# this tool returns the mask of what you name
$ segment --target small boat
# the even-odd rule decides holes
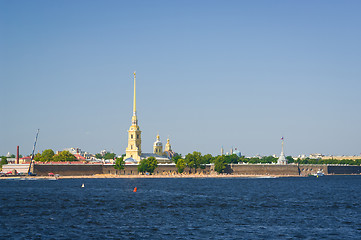
[[[318,177],[324,176],[324,175],[323,171],[319,171],[321,170],[317,171],[314,175],[313,173],[313,176]]]
[[[84,188],[85,187],[84,182],[81,187]]]

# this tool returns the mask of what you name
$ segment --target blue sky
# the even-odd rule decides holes
[[[18,144],[22,154],[31,154],[36,128],[40,128],[38,150],[48,149],[61,150],[67,147],[78,147],[93,154],[107,148],[121,155],[125,151],[132,112],[132,71],[137,71],[137,101],[139,124],[142,131],[142,150],[150,153],[158,131],[163,142],[169,137],[174,151],[184,154],[195,151],[217,155],[222,145],[227,152],[233,145],[247,156],[279,154],[281,136],[285,137],[285,155],[320,153],[331,155],[359,155],[361,151],[361,95],[361,1],[4,1],[0,2],[0,80],[1,98],[0,155],[15,151]]]

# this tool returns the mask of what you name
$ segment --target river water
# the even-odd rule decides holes
[[[56,181],[44,180],[0,180],[0,239],[361,239],[361,176],[327,176],[318,178],[205,178],[187,179],[183,178],[165,179],[61,179]],[[139,190],[133,193],[134,186]],[[85,187],[81,188],[82,183]]]

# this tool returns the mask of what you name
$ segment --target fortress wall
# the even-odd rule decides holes
[[[138,171],[137,167],[139,167],[136,165],[126,165],[124,170],[118,170],[114,168],[114,165],[103,165],[103,169],[102,173],[104,174],[121,175],[138,175]]]
[[[328,174],[360,174],[361,172],[361,166],[327,166],[328,170]]]
[[[307,176],[313,174],[320,170],[325,174],[361,174],[361,166],[338,166],[318,165],[306,164],[297,166],[292,164],[288,165],[262,164],[229,164],[225,170],[225,173],[237,175],[263,175],[298,176],[296,175]],[[113,165],[78,164],[42,164],[34,166],[34,172],[41,176],[47,176],[50,172],[64,176],[79,176],[101,174],[126,175],[139,175],[137,165],[126,165],[124,170],[116,170]],[[155,170],[154,175],[173,175],[177,174],[177,169],[175,165],[171,164],[167,165],[159,165]],[[205,169],[192,169],[186,168],[183,174],[195,173],[200,174],[214,174],[214,165],[207,165]]]
[[[39,176],[47,176],[49,172],[50,173],[58,174],[62,176],[82,176],[87,175],[102,174],[103,172],[103,166],[99,164],[100,165],[90,164],[40,164],[38,165],[34,165],[34,173],[35,173]]]
[[[328,166],[326,165],[308,164],[301,164],[299,165],[300,171],[300,175],[303,176],[307,176],[311,174],[312,175],[316,173],[318,172],[316,171],[321,171],[325,174],[329,174],[328,171]]]
[[[225,170],[225,172],[229,174],[242,175],[295,175],[299,175],[299,171],[297,165],[285,165],[265,164],[229,164]]]

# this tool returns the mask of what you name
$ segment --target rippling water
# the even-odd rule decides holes
[[[213,179],[62,179],[57,181],[41,180],[0,180],[0,239],[144,239],[315,239],[361,239],[361,176],[332,176],[319,178],[282,178],[272,179],[250,178]],[[134,187],[138,188],[137,193],[132,192]],[[84,182],[86,188],[80,188]]]

